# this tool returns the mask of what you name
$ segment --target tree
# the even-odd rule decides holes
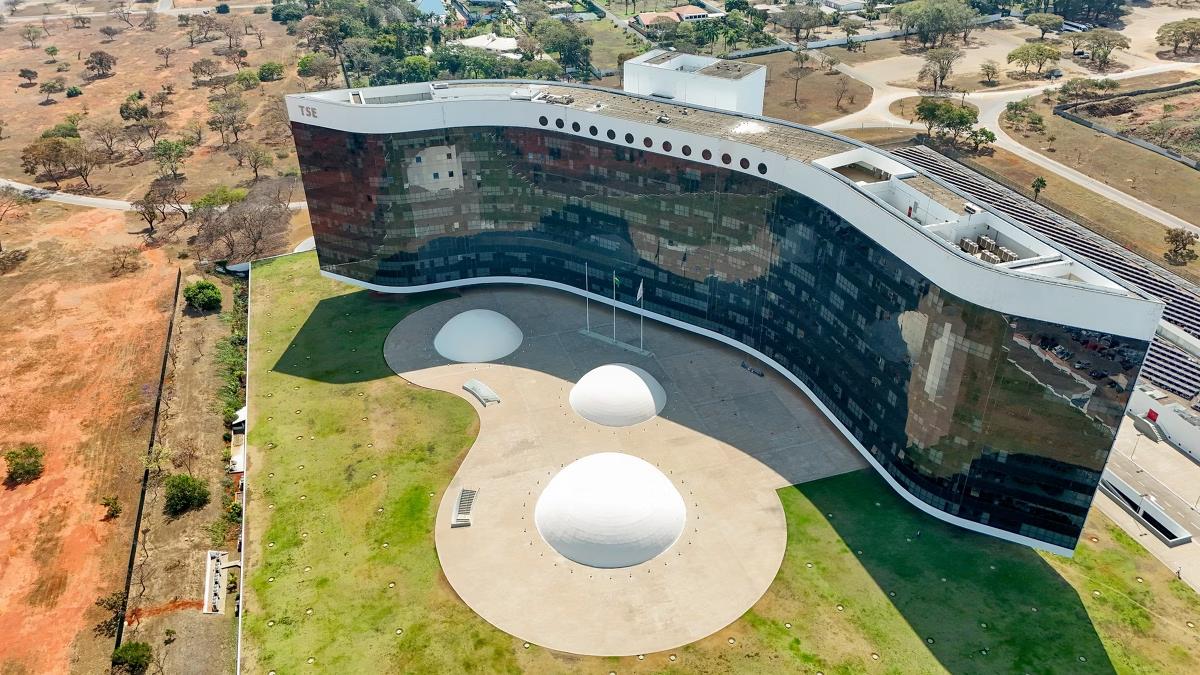
[[[106,38],[105,42],[112,42],[115,38],[115,37],[121,33],[120,29],[107,25],[100,28],[99,31]]]
[[[155,49],[155,54],[163,59],[163,67],[167,69],[170,65],[170,59],[172,55],[176,53],[177,50],[168,46],[161,46]]]
[[[1037,176],[1032,182],[1030,186],[1034,193],[1034,201],[1037,201],[1041,193],[1047,186],[1047,182],[1045,178],[1041,176]]]
[[[5,0],[4,4],[9,8],[10,15],[14,15],[24,3],[24,0]]]
[[[209,280],[199,280],[185,287],[184,296],[188,305],[195,309],[202,311],[209,311],[219,309],[221,305],[221,293],[218,287]]]
[[[56,57],[59,52],[59,48],[53,45],[51,45],[44,48],[44,52],[49,56],[48,63],[56,63]]]
[[[1043,13],[1033,13],[1026,15],[1025,20],[1026,23],[1039,29],[1041,34],[1040,37],[1044,40],[1046,33],[1054,31],[1056,32],[1061,30],[1063,25],[1063,17],[1055,14]]]
[[[209,110],[212,116],[208,121],[208,127],[221,135],[223,145],[228,145],[232,136],[232,142],[240,141],[240,133],[248,129],[248,106],[242,98],[235,93],[220,96],[213,99],[209,104]]]
[[[794,85],[793,90],[793,103],[799,106],[798,97],[798,90],[800,81],[806,77],[809,73],[807,69],[797,66],[793,66],[785,71],[783,74],[785,78],[792,80]]]
[[[99,504],[105,508],[105,520],[111,520],[117,518],[122,513],[123,508],[117,496],[105,496]]]
[[[282,64],[275,62],[267,62],[260,65],[257,72],[259,80],[263,82],[275,81],[281,79],[283,74],[284,68]]]
[[[107,155],[88,145],[82,139],[75,138],[66,140],[64,162],[68,170],[73,172],[80,177],[86,187],[91,188],[89,177],[91,173],[107,159]]]
[[[156,31],[158,24],[158,16],[157,11],[153,8],[149,8],[144,12],[142,20],[139,23],[139,27],[148,31]]]
[[[150,103],[158,108],[160,116],[165,114],[165,107],[172,103],[171,98],[173,94],[172,90],[164,88],[153,94],[150,99]]]
[[[1011,63],[1015,62],[1023,66],[1023,72],[1028,72],[1030,65],[1036,65],[1039,74],[1047,63],[1056,63],[1062,55],[1058,49],[1047,44],[1039,43],[1028,43],[1013,50],[1007,56],[1007,61]]]
[[[950,75],[955,63],[963,58],[963,52],[956,47],[943,47],[929,50],[924,56],[925,62],[919,74],[921,78],[931,80],[933,90],[937,91],[944,87],[946,78]]]
[[[112,653],[111,662],[115,671],[132,675],[142,675],[147,671],[153,660],[152,647],[144,642],[124,642]]]
[[[977,153],[985,146],[995,142],[996,138],[995,133],[986,128],[981,127],[971,131],[968,135],[968,140],[972,146],[972,150]]]
[[[259,86],[260,80],[255,70],[244,70],[237,73],[234,80],[240,90],[248,91]]]
[[[1198,255],[1193,248],[1198,238],[1196,234],[1185,228],[1169,228],[1163,238],[1169,249],[1164,256],[1171,264],[1182,265],[1197,259]]]
[[[114,637],[124,615],[127,599],[126,593],[122,591],[114,591],[97,599],[94,604],[106,612],[106,617],[95,626],[94,630],[99,636]]]
[[[30,49],[36,49],[40,40],[44,33],[43,29],[39,26],[31,24],[25,24],[19,32],[20,36],[29,43]]]
[[[1186,53],[1191,54],[1196,44],[1200,43],[1200,18],[1190,18],[1182,20],[1164,23],[1158,30],[1156,34],[1156,40],[1158,44],[1171,47],[1174,54],[1178,54],[1180,46],[1187,42]]]
[[[114,69],[117,63],[116,57],[104,51],[97,50],[90,53],[84,62],[86,69],[93,72],[97,78],[108,76]]]
[[[297,74],[303,78],[319,78],[319,87],[328,87],[330,82],[337,74],[339,69],[336,61],[326,54],[322,53],[304,55],[297,61]]]
[[[1111,61],[1112,52],[1118,49],[1128,49],[1130,45],[1128,38],[1116,31],[1110,29],[1098,28],[1087,32],[1087,43],[1092,58],[1102,70],[1107,68]]]
[[[999,73],[999,68],[997,63],[991,60],[985,60],[980,67],[980,72],[987,84],[992,85],[996,83]]]
[[[123,101],[119,107],[119,114],[122,119],[128,121],[135,121],[147,119],[151,116],[150,108],[145,102],[145,96],[143,92],[139,90],[131,94]]]
[[[65,139],[58,137],[43,137],[34,141],[23,148],[21,158],[22,165],[24,172],[37,179],[43,175],[54,182],[55,186],[59,186],[59,176],[67,170],[65,159],[66,152]]]
[[[826,20],[822,12],[814,6],[796,4],[788,7],[779,14],[777,20],[778,25],[793,32],[793,41],[798,43],[809,39],[813,30],[822,25]]]
[[[43,103],[53,103],[52,95],[62,93],[66,87],[64,78],[60,77],[56,77],[51,80],[42,82],[39,86],[39,92],[47,96]]]
[[[835,92],[836,96],[835,107],[840,110],[842,102],[849,90],[849,80],[844,76],[840,76],[835,85]]]
[[[910,33],[915,34],[923,46],[930,47],[943,46],[951,36],[962,35],[964,42],[979,13],[963,0],[916,0],[895,7],[888,13],[888,22],[905,32],[905,41]]]
[[[36,446],[31,444],[23,444],[16,449],[6,452],[4,456],[7,466],[6,484],[11,487],[32,482],[41,476],[44,470],[44,452]]]
[[[158,165],[160,175],[165,177],[169,174],[171,178],[179,178],[179,168],[189,151],[189,145],[183,141],[176,141],[163,139],[156,142],[151,149],[151,154]]]
[[[124,23],[130,28],[134,27],[131,16],[132,14],[128,7],[124,3],[120,3],[109,11],[109,14],[114,18]]]
[[[192,64],[190,68],[193,77],[196,81],[205,80],[210,80],[220,72],[220,67],[214,60],[207,58],[202,58]]]
[[[37,71],[29,68],[21,68],[18,73],[20,78],[27,81],[28,85],[32,85],[39,75]]]
[[[943,115],[943,111],[946,106],[952,105],[947,100],[931,97],[924,97],[918,103],[916,107],[916,114],[918,119],[925,123],[926,127],[926,134],[931,136],[934,128],[939,122]]]
[[[175,474],[168,477],[165,482],[164,512],[169,516],[178,517],[191,510],[203,507],[210,501],[210,491],[206,484],[201,480],[187,474]],[[215,290],[215,286],[206,281],[200,281],[187,287],[190,289],[200,284],[207,284]],[[190,297],[187,303],[192,304]]]

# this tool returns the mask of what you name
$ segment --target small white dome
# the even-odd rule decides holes
[[[631,426],[648,420],[656,416],[666,404],[666,392],[656,379],[643,369],[629,364],[607,364],[594,369],[585,374],[572,389],[568,399],[575,412],[586,419],[599,424],[618,427]]]
[[[600,568],[616,568],[633,566],[651,559],[670,548],[681,534],[686,520],[686,506],[677,489],[659,469],[644,460],[627,454],[607,452],[590,455],[571,463],[551,479],[537,501],[534,514],[535,524],[543,539],[561,555],[580,564]]]
[[[473,309],[458,314],[447,321],[434,338],[434,347],[441,356],[452,361],[470,363],[487,362],[502,358],[514,352],[523,342],[523,334],[519,327],[507,317],[495,311],[484,309]]]

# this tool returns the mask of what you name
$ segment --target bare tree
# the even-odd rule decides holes
[[[124,23],[131,28],[135,27],[132,21],[132,14],[127,5],[120,3],[109,11],[109,15],[115,19]]]
[[[163,59],[163,68],[169,68],[171,56],[176,53],[177,50],[168,46],[161,46],[155,49],[155,54]]]
[[[140,251],[137,247],[126,245],[113,247],[109,252],[110,262],[110,272],[113,277],[117,277],[131,272],[136,271],[140,268]]]
[[[837,80],[835,86],[835,90],[836,98],[835,107],[840,110],[842,107],[842,103],[849,90],[849,82],[848,78],[844,76],[840,76]]]

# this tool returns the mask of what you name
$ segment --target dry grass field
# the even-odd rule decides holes
[[[215,32],[212,40],[189,48],[186,30],[177,26],[175,17],[161,16],[157,30],[131,29],[110,18],[96,18],[88,29],[58,29],[40,41],[36,50],[13,38],[0,47],[0,80],[12,89],[0,99],[0,117],[5,123],[0,149],[0,175],[32,184],[33,178],[22,171],[21,150],[52,125],[65,121],[69,115],[83,115],[82,127],[90,120],[118,119],[119,104],[130,94],[140,89],[148,97],[168,84],[176,91],[162,118],[169,126],[163,138],[179,138],[189,122],[207,122],[209,97],[221,90],[194,84],[189,66],[203,57],[215,60],[228,75],[236,70],[213,52],[228,45],[225,37]],[[304,88],[294,72],[298,54],[294,39],[265,15],[251,15],[248,11],[229,15],[236,20],[251,16],[255,26],[265,31],[261,49],[255,36],[246,34],[243,39],[251,69],[271,60],[284,65],[284,79],[266,83],[241,95],[249,107],[250,130],[242,137],[268,146],[275,154],[275,166],[268,172],[278,174],[295,168],[296,164],[289,138],[268,132],[260,123],[269,106],[279,105],[279,96]],[[251,170],[239,166],[220,145],[220,137],[205,127],[201,144],[194,148],[182,167],[189,195],[197,195],[221,184],[243,183],[252,179]],[[125,147],[115,162],[94,171],[90,193],[120,199],[137,199],[157,174],[156,162],[138,158],[135,152]],[[83,61],[95,50],[105,51],[117,58],[116,70],[107,77],[89,78]],[[53,103],[47,104],[37,85],[58,76],[64,78],[66,86],[80,86],[83,94],[71,99],[60,93],[52,96]],[[36,69],[39,77],[31,87],[17,76],[20,68]],[[126,28],[110,42],[98,29],[108,25]],[[154,50],[162,47],[175,49],[168,68]],[[64,189],[83,190],[78,178],[63,181]],[[43,49],[54,45],[59,51],[53,64]],[[58,73],[60,64],[70,69]]]
[[[1005,131],[1020,143],[1163,210],[1185,219],[1195,221],[1200,210],[1200,173],[1174,161],[1052,114],[1051,105],[1043,102],[1041,98],[1028,99],[1045,121],[1045,131],[1038,133],[1003,121]],[[1183,73],[1166,73],[1148,78],[1135,78],[1122,82],[1122,90],[1163,85],[1187,79]],[[1149,238],[1139,225],[1134,240],[1161,239],[1161,227],[1155,223],[1149,230],[1155,234]]]
[[[36,443],[46,454],[45,474],[32,483],[0,490],[0,623],[0,673],[106,672],[113,638],[94,635],[92,627],[103,615],[93,604],[98,597],[122,587],[142,471],[139,456],[145,452],[161,354],[175,277],[163,250],[142,250],[139,270],[113,276],[109,249],[139,243],[125,214],[42,203],[29,208],[20,220],[7,216],[0,230],[5,252],[24,251],[28,257],[0,279],[0,451],[21,443]],[[124,507],[122,516],[107,521],[100,499],[115,495]]]
[[[865,108],[870,102],[872,91],[869,86],[851,77],[838,73],[827,73],[814,61],[809,62],[804,76],[797,82],[784,74],[796,65],[791,51],[762,56],[754,57],[744,60],[766,66],[768,71],[763,115],[808,125],[822,123]],[[843,80],[846,91],[841,107],[837,107],[837,92]]]

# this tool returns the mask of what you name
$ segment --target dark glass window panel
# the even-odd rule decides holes
[[[1147,346],[1144,342],[1006,314],[962,300],[935,285],[823,205],[755,175],[540,129],[476,127],[389,135],[360,135],[295,124],[294,128],[321,268],[332,273],[383,286],[400,287],[501,275],[539,278],[610,295],[609,277],[583,280],[583,264],[619,275],[618,299],[634,304],[638,285],[645,281],[645,309],[720,333],[765,353],[799,378],[908,493],[949,514],[1061,546],[1074,546]],[[1054,354],[1059,347],[1087,358],[1108,376],[1082,384],[1071,366]],[[415,169],[427,152],[440,159],[449,150],[444,166]],[[431,168],[447,176],[429,183]]]

